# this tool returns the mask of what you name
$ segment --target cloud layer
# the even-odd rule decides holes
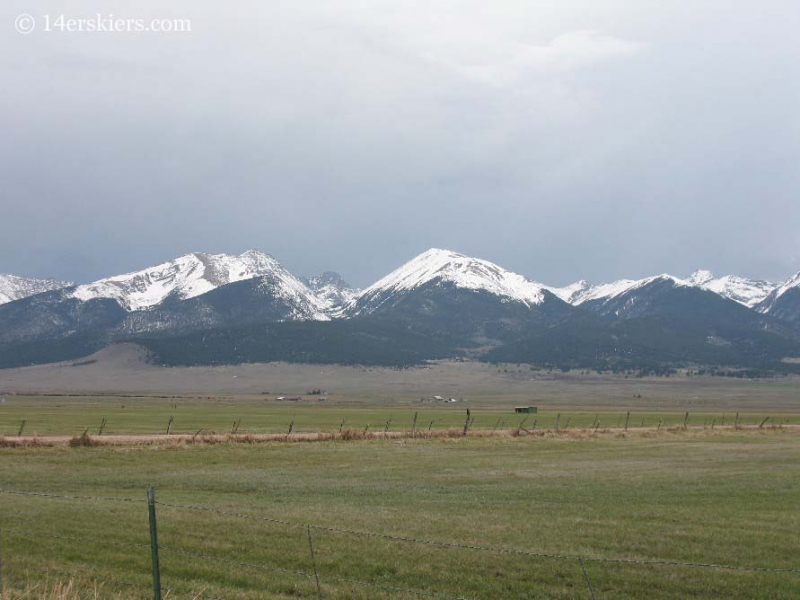
[[[70,3],[70,16],[112,12],[120,16],[192,19],[191,34],[15,34],[14,16],[32,10],[29,3],[12,0],[0,6],[0,74],[4,83],[0,145],[0,271],[85,281],[136,269],[191,251],[238,252],[254,247],[269,252],[301,275],[334,268],[363,286],[422,250],[435,245],[483,257],[540,281],[559,285],[580,277],[598,281],[670,271],[682,276],[700,267],[778,280],[800,269],[800,120],[795,105],[800,93],[800,43],[792,25],[800,16],[800,7],[791,2],[664,2],[658,9],[632,2],[569,1],[550,6],[537,3],[411,2],[269,2],[231,6],[202,1],[142,2],[128,10],[101,0]],[[61,3],[41,2],[33,17],[65,13]]]

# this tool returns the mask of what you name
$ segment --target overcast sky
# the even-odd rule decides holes
[[[366,285],[432,245],[484,258],[539,281],[555,285],[583,278],[596,282],[668,272],[682,276],[698,267],[781,281],[800,268],[800,4],[795,0],[523,1],[480,2],[383,0],[209,2],[205,1],[102,1],[42,2],[3,0],[0,13],[0,272],[87,281],[152,265],[191,251],[238,253],[251,248],[267,251],[300,276],[332,268],[356,285]],[[91,17],[96,13],[128,18],[190,19],[191,33],[43,32],[45,17]],[[33,15],[38,28],[25,36],[14,30],[19,13]]]

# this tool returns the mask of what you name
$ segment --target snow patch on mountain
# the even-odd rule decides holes
[[[338,273],[327,271],[316,276],[303,280],[306,286],[313,291],[326,307],[326,312],[335,312],[340,308],[354,301],[361,290],[351,287]]]
[[[574,305],[578,299],[595,287],[584,279],[560,288],[552,287],[546,287],[546,289],[567,303]]]
[[[710,270],[697,270],[687,280],[665,274],[639,279],[623,279],[605,284],[591,285],[583,281],[561,288],[548,288],[554,293],[569,303],[577,306],[586,302],[599,300],[607,301],[645,286],[658,280],[670,281],[677,286],[690,286],[710,291],[752,308],[762,301],[775,287],[773,283],[734,276],[716,277]]]
[[[683,287],[692,285],[687,281],[668,274],[659,275],[636,280],[624,279],[610,283],[591,286],[583,292],[576,295],[573,299],[572,304],[577,306],[586,302],[599,300],[600,301],[606,302],[625,294],[629,293],[658,281],[667,281],[678,287]]]
[[[419,255],[363,291],[357,298],[356,302],[378,298],[382,298],[378,305],[394,295],[414,290],[430,282],[454,284],[457,288],[486,292],[499,296],[506,300],[520,302],[527,306],[538,305],[545,301],[544,286],[515,273],[508,271],[489,261],[473,258],[447,250],[433,248]]]
[[[755,280],[732,275],[717,277],[711,272],[707,270],[697,270],[686,280],[691,284],[713,292],[751,308],[760,303],[776,288],[776,284],[760,280]]]
[[[264,253],[252,250],[239,255],[192,253],[144,270],[111,277],[78,287],[71,293],[72,297],[85,301],[97,298],[109,298],[115,300],[128,311],[146,310],[155,307],[171,297],[183,300],[199,296],[225,285],[239,281],[260,278],[273,294],[296,306],[297,318],[326,320],[324,303],[297,278],[290,273],[275,259]]]
[[[0,274],[0,305],[41,293],[60,289],[74,285],[73,283],[49,279],[41,279],[18,276],[10,274]]]

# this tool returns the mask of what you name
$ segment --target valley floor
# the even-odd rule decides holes
[[[746,380],[723,377],[687,377],[684,373],[668,377],[639,378],[583,371],[559,372],[533,369],[527,365],[445,361],[407,369],[276,363],[207,367],[164,367],[147,363],[142,349],[132,344],[119,344],[79,361],[0,370],[0,395],[27,394],[125,396],[131,395],[198,398],[243,398],[255,400],[271,400],[281,396],[306,396],[309,390],[322,390],[330,403],[378,406],[412,405],[422,399],[438,396],[463,400],[458,406],[512,406],[516,404],[571,408],[694,411],[741,410],[800,411],[800,377],[787,377],[770,380]]]
[[[134,348],[116,349],[83,363],[0,371],[0,545],[2,585],[8,598],[50,598],[53,586],[73,584],[80,598],[152,598],[146,489],[156,486],[162,584],[169,598],[469,598],[793,598],[800,584],[800,512],[800,381],[792,378],[758,381],[689,377],[635,379],[592,373],[549,373],[515,365],[441,363],[409,370],[278,364],[171,370],[143,363]],[[537,406],[537,413],[517,414],[514,406]],[[460,402],[431,401],[434,394]],[[462,435],[469,408],[469,436]],[[318,437],[327,441],[293,443]]]
[[[146,488],[156,485],[162,584],[170,598],[317,598],[315,568],[323,598],[591,598],[792,598],[800,585],[800,523],[796,506],[800,487],[800,432],[795,428],[697,429],[589,435],[508,436],[257,444],[0,449],[0,487],[3,578],[9,597],[36,597],[56,581],[71,581],[89,597],[97,584],[101,597],[152,598]]]

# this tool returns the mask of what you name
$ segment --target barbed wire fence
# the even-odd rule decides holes
[[[759,573],[788,576],[800,576],[800,567],[771,567],[668,560],[550,553],[420,538],[300,522],[203,505],[181,504],[157,501],[154,488],[150,487],[145,498],[89,496],[10,490],[0,490],[0,495],[34,499],[76,502],[107,502],[137,505],[147,510],[149,530],[148,538],[130,542],[91,537],[32,532],[28,530],[6,526],[7,518],[0,520],[0,597],[5,600],[12,579],[19,580],[18,574],[10,573],[8,541],[16,538],[45,543],[59,541],[88,544],[101,548],[135,549],[138,555],[146,556],[149,548],[149,569],[137,573],[137,580],[121,579],[99,572],[89,574],[45,566],[34,570],[36,575],[51,575],[71,580],[80,580],[121,589],[136,589],[141,596],[151,586],[154,600],[187,597],[206,600],[224,600],[207,593],[202,589],[189,589],[178,584],[161,585],[161,554],[196,559],[228,570],[233,567],[246,571],[264,574],[280,574],[306,580],[319,600],[325,597],[325,586],[349,586],[410,597],[455,600],[474,600],[469,597],[427,589],[388,584],[320,572],[315,555],[315,532],[374,539],[396,543],[409,544],[444,550],[457,550],[569,562],[579,566],[586,597],[596,600],[600,598],[587,569],[587,564],[606,564],[677,567],[748,573]],[[157,514],[163,510],[212,515],[282,526],[295,529],[307,539],[311,569],[305,570],[245,561],[194,550],[169,542],[165,544],[159,540]],[[31,577],[30,569],[25,569],[25,577]]]

